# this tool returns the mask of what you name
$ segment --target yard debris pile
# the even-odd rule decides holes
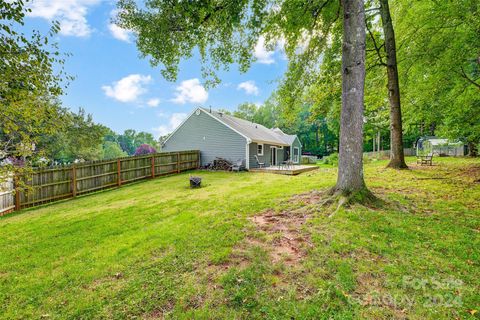
[[[217,157],[214,161],[209,163],[203,168],[205,169],[217,171],[231,171],[233,166],[233,164],[229,161],[223,158]]]

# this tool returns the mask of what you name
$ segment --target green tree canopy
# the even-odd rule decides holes
[[[5,177],[4,172],[11,172],[15,170],[28,170],[32,161],[43,155],[43,150],[39,148],[39,141],[42,136],[56,133],[64,127],[66,111],[60,105],[57,99],[62,93],[67,80],[72,79],[64,74],[62,66],[64,61],[56,45],[50,41],[59,30],[58,23],[54,23],[52,28],[46,36],[35,30],[26,32],[23,29],[25,14],[31,10],[26,7],[26,1],[18,0],[16,1],[0,1],[0,151],[0,160],[4,165],[0,166],[0,179]],[[9,159],[21,160],[23,167],[11,167]]]

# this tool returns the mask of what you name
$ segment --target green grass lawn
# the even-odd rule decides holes
[[[464,318],[479,319],[480,310],[480,160],[437,158],[433,167],[414,168],[408,171],[385,169],[385,161],[372,162],[365,166],[367,185],[386,202],[382,207],[372,208],[357,206],[340,210],[333,215],[329,208],[305,204],[291,196],[316,189],[322,191],[335,183],[337,168],[322,165],[319,170],[293,177],[269,174],[197,172],[203,179],[204,188],[193,190],[187,188],[189,173],[147,181],[113,190],[28,210],[0,218],[0,318],[6,318],[201,318],[338,319],[377,318],[441,319]],[[268,257],[275,235],[258,230],[249,218],[270,208],[278,213],[303,207],[310,213],[301,230],[311,241],[303,258],[293,264],[273,261]]]

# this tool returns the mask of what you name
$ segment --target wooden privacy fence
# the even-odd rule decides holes
[[[364,156],[371,158],[388,159],[390,156],[390,150],[382,150],[380,151],[364,152]],[[415,156],[416,154],[416,150],[413,148],[404,148],[404,155],[407,156]]]
[[[14,192],[16,179],[0,191],[0,214],[13,210],[17,210],[59,200],[73,197],[108,188],[117,187],[132,182],[164,175],[179,173],[183,171],[198,168],[200,163],[200,152],[196,150],[160,153],[107,160],[88,162],[50,168],[35,169],[29,177],[22,177],[29,187],[26,191]]]
[[[0,216],[3,213],[11,211],[15,208],[14,193],[14,187],[13,180],[10,176],[5,180],[5,177],[0,177],[1,181],[6,180],[5,181],[0,183]]]

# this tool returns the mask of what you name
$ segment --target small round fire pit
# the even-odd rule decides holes
[[[201,177],[190,176],[189,180],[190,182],[190,188],[197,188],[201,187],[201,179],[202,181]]]

